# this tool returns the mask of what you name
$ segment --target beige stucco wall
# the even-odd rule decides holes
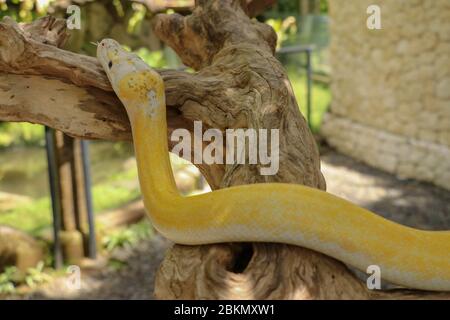
[[[322,132],[330,144],[343,152],[374,166],[407,178],[414,178],[434,183],[450,190],[450,0],[330,0],[331,44],[330,53],[332,69],[332,106],[322,125]],[[367,7],[375,3],[381,7],[382,30],[370,30],[366,27]]]

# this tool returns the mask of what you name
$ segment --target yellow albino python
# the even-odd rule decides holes
[[[168,154],[165,97],[163,79],[135,55],[126,51],[114,40],[105,39],[98,45],[97,56],[106,72],[114,90],[126,108],[131,124],[142,194],[153,225],[165,237],[179,244],[201,244],[238,241],[287,243],[312,249],[333,257],[364,271],[370,265],[379,265],[383,279],[406,287],[429,290],[450,291],[450,231],[426,231],[414,229],[392,222],[342,199],[320,190],[294,184],[272,183],[256,184],[233,187],[188,197],[181,196],[176,188]]]

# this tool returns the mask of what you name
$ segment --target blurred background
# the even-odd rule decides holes
[[[450,26],[448,1],[379,1],[382,7],[382,30],[369,30],[366,26],[368,1],[347,1],[338,7],[336,1],[318,0],[278,0],[276,4],[256,19],[272,26],[278,35],[278,57],[286,69],[302,113],[310,120],[310,126],[317,139],[322,157],[322,166],[329,191],[396,221],[416,227],[442,230],[450,228]],[[52,214],[44,127],[27,123],[0,123],[0,242],[2,241],[1,228],[12,228],[36,239],[45,249],[38,255],[39,265],[19,271],[3,258],[0,244],[0,295],[18,297],[151,298],[151,282],[141,283],[143,277],[154,272],[168,243],[157,236],[147,221],[142,218],[142,207],[132,144],[124,142],[93,141],[89,143],[89,156],[93,212],[95,217],[97,247],[102,257],[102,268],[96,268],[97,262],[86,262],[85,267],[94,271],[85,280],[83,293],[65,292],[60,286],[47,284],[65,272],[53,269],[55,260],[52,251]],[[157,68],[183,68],[175,53],[154,35],[151,25],[153,16],[159,12],[188,14],[194,3],[189,0],[104,1],[36,0],[0,1],[0,18],[8,15],[21,22],[28,22],[48,14],[67,18],[66,8],[73,3],[81,7],[81,30],[73,30],[65,49],[94,56],[96,48],[92,43],[107,37],[115,39],[139,55],[150,65]],[[208,191],[209,187],[195,167],[181,159],[171,156],[178,187],[185,195]]]

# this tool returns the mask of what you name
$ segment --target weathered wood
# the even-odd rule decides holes
[[[118,100],[113,94],[109,94],[102,90],[90,87],[80,87],[58,78],[41,75],[25,75],[9,74],[2,72],[0,76],[0,118],[4,121],[27,121],[47,125],[76,137],[81,137],[93,139],[122,140],[131,140],[130,128],[125,111]]]
[[[320,171],[319,155],[313,137],[300,113],[290,84],[284,69],[274,56],[276,37],[271,27],[249,19],[245,13],[250,11],[237,0],[203,0],[198,2],[192,15],[185,17],[178,15],[159,15],[155,24],[156,32],[163,40],[175,49],[185,64],[199,71],[193,74],[175,71],[161,71],[166,87],[169,133],[176,128],[187,128],[192,131],[193,121],[201,120],[204,126],[221,129],[235,128],[280,129],[280,170],[275,176],[260,176],[256,165],[198,165],[213,188],[267,181],[298,183],[325,190],[325,182]],[[277,244],[223,244],[203,246],[174,246],[169,250],[157,276],[155,294],[159,299],[175,298],[316,299],[449,297],[444,294],[397,291],[393,293],[370,292],[342,263],[318,253],[299,247]],[[34,40],[6,21],[0,25],[16,42],[10,44],[0,31],[0,67],[3,72],[37,77],[33,85],[38,86],[38,80],[52,81],[51,86],[70,85],[63,95],[74,99],[67,102],[70,115],[61,114],[55,117],[51,114],[58,111],[58,103],[52,104],[45,100],[44,107],[34,103],[26,91],[15,88],[21,85],[17,81],[2,91],[0,98],[0,118],[8,117],[16,119],[41,123],[46,120],[49,125],[78,136],[89,136],[93,138],[129,138],[129,129],[126,125],[126,117],[98,64],[94,59],[66,52]],[[21,98],[14,104],[5,103],[11,90]],[[14,51],[27,53],[28,59],[22,59],[14,55]],[[40,88],[45,93],[56,93],[53,88]],[[41,94],[34,98],[41,102],[45,94]],[[25,103],[29,105],[23,111],[17,112]]]
[[[164,299],[292,299],[300,300],[321,299],[450,299],[450,293],[427,292],[416,290],[397,289],[393,290],[367,290],[365,283],[356,278],[345,266],[322,254],[296,246],[277,244],[257,244],[228,244],[197,246],[187,246],[175,245],[168,252],[159,270],[155,285],[157,298]]]
[[[175,50],[185,64],[199,71],[195,74],[178,89],[185,100],[179,100],[180,109],[185,115],[202,121],[211,127],[223,130],[229,128],[279,129],[280,142],[280,169],[276,175],[270,176],[259,175],[257,165],[228,165],[221,181],[221,187],[259,182],[279,181],[297,183],[325,189],[325,182],[320,170],[320,164],[317,146],[305,120],[300,112],[289,80],[281,64],[274,56],[276,41],[276,34],[270,26],[249,19],[240,7],[239,1],[205,1],[195,9],[192,15],[185,17],[176,14],[168,15],[161,14],[156,17],[155,31],[158,36]]]

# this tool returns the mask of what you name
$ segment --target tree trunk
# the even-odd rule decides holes
[[[319,154],[312,135],[299,111],[290,83],[283,68],[274,56],[276,37],[271,27],[249,19],[255,13],[238,0],[198,0],[194,12],[186,17],[175,14],[157,16],[154,29],[161,39],[174,48],[185,64],[199,71],[195,73],[175,71],[161,71],[166,87],[168,118],[168,135],[176,128],[186,128],[193,132],[193,121],[202,121],[204,131],[210,127],[222,130],[231,128],[280,129],[280,168],[275,176],[260,176],[257,165],[197,165],[213,189],[260,182],[277,182],[298,183],[325,190],[325,182],[320,171]],[[263,243],[236,243],[198,246],[175,245],[168,251],[157,275],[155,290],[156,297],[162,299],[176,298],[203,299],[223,298],[268,299],[432,298],[448,298],[449,294],[430,293],[401,290],[393,292],[370,291],[341,262],[310,250],[290,245]],[[122,109],[96,59],[70,53],[45,44],[8,19],[0,25],[0,67],[4,73],[0,75],[4,81],[0,86],[0,119],[43,123],[77,136],[108,139],[130,139],[128,122]],[[28,96],[35,85],[47,96],[52,92],[56,101],[50,101],[43,107]],[[38,34],[52,33],[42,29]],[[68,110],[69,114],[59,111]]]

